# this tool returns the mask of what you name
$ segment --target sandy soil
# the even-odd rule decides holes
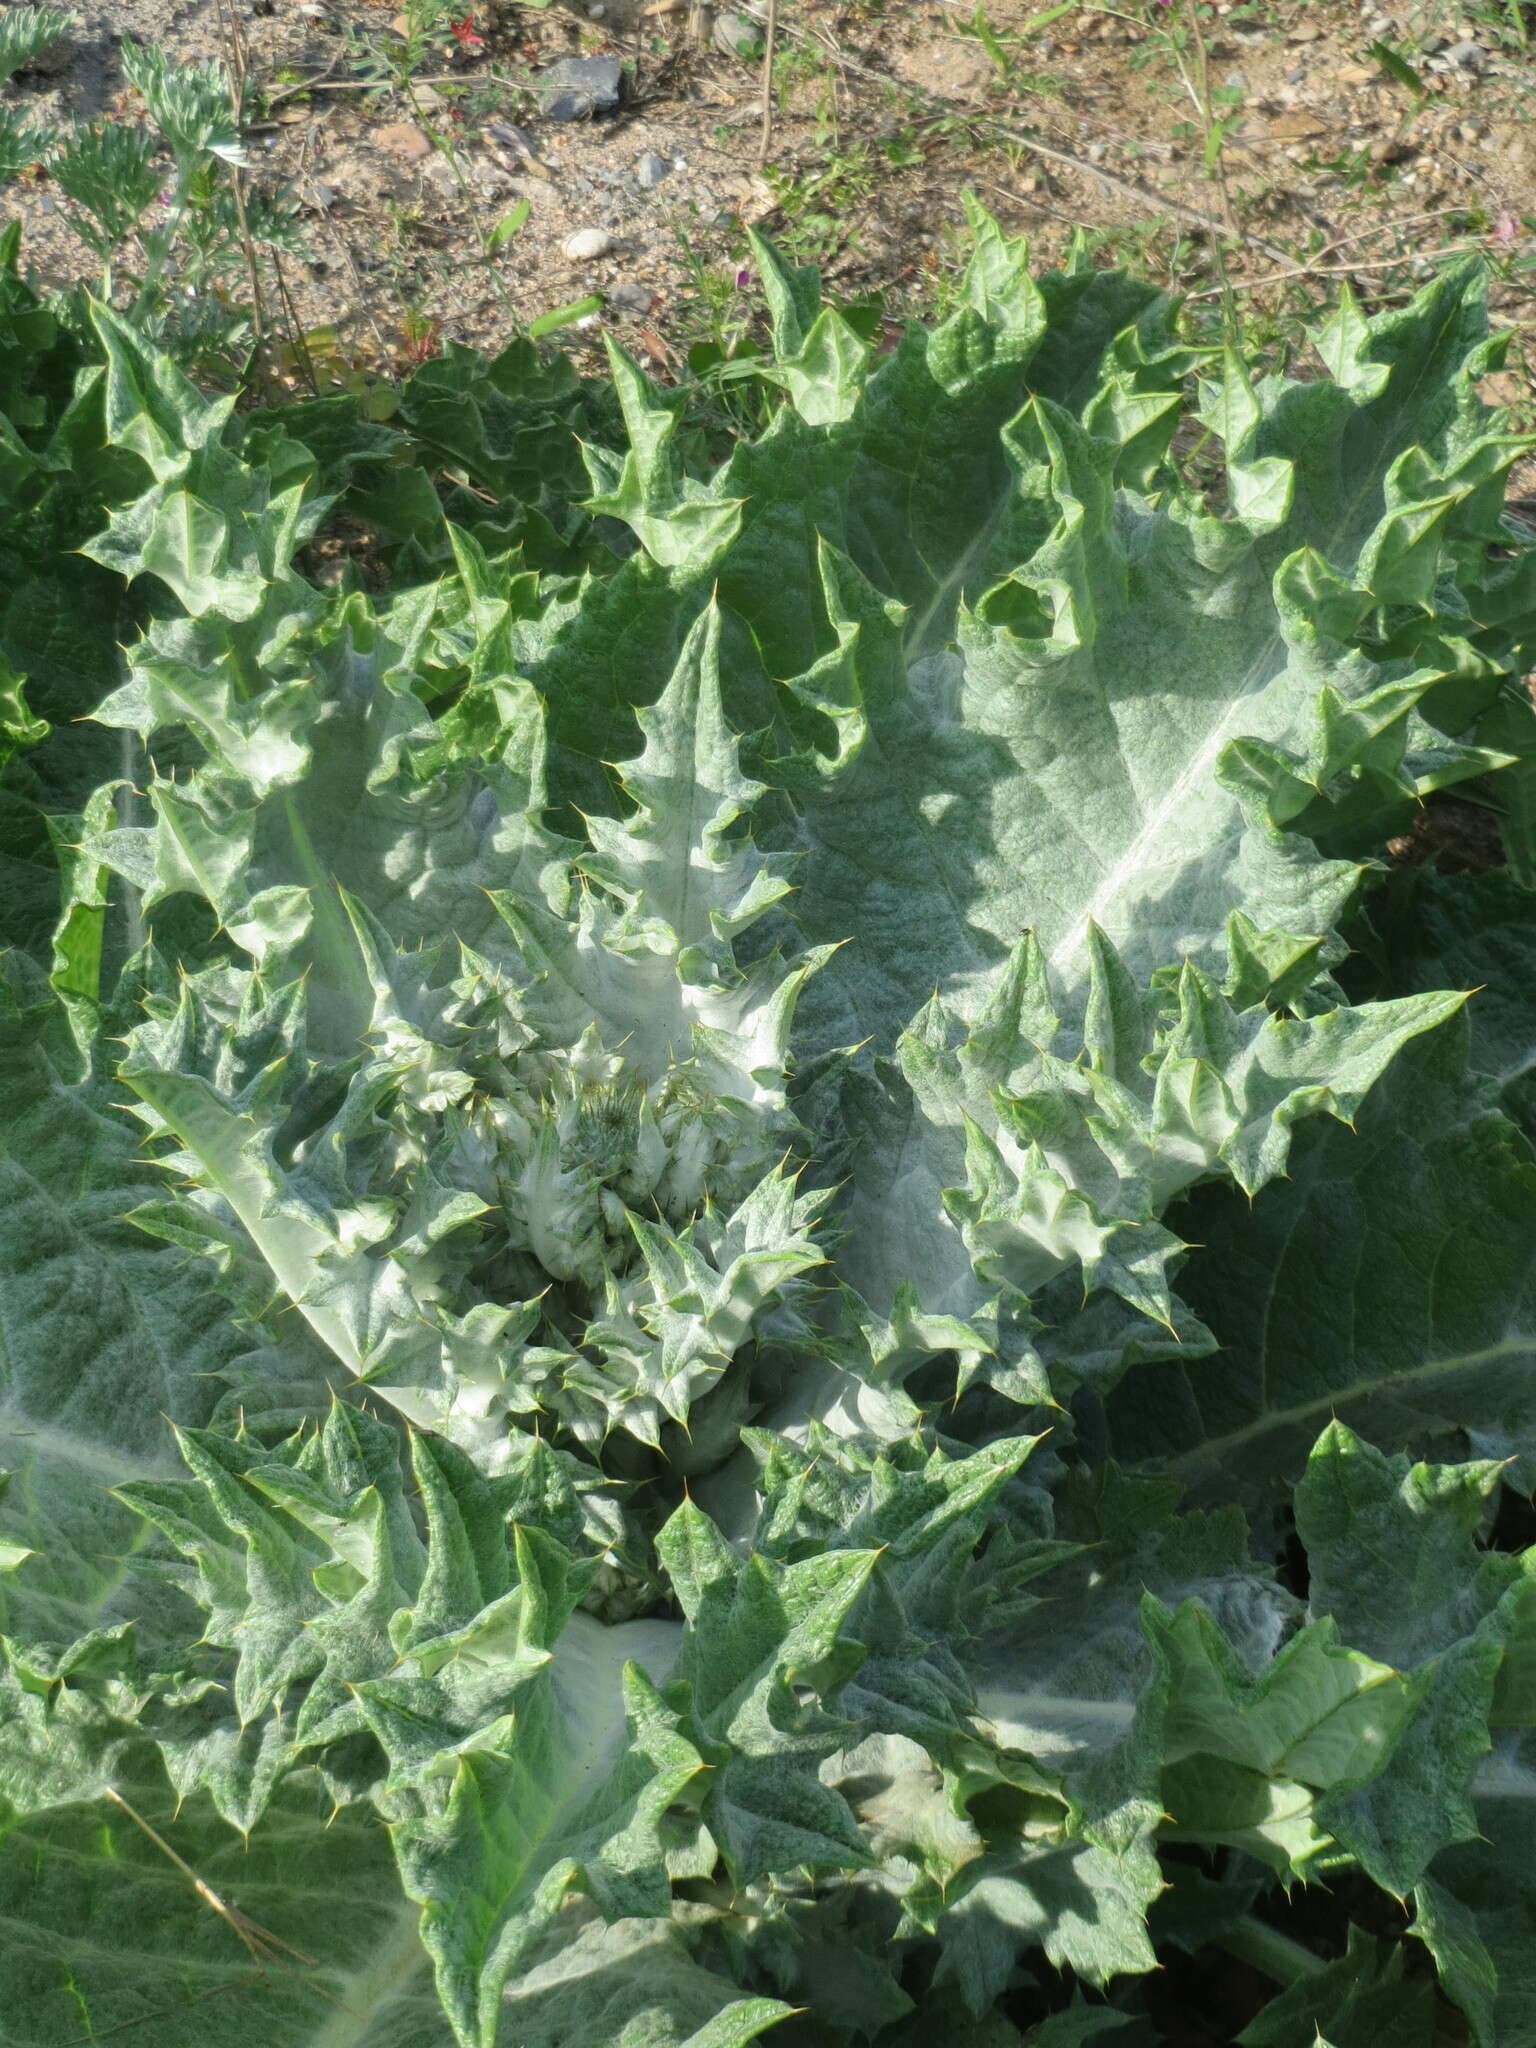
[[[1485,245],[1500,263],[1499,317],[1523,320],[1536,259],[1536,128],[1526,114],[1536,73],[1536,8],[1523,52],[1501,7],[1401,0],[1252,1],[1203,7],[1205,78],[1229,121],[1217,176],[1204,167],[1206,129],[1165,41],[1187,2],[1066,13],[1030,31],[1044,0],[986,0],[991,49],[973,31],[974,0],[782,0],[777,106],[761,161],[760,57],[747,35],[763,0],[739,0],[701,44],[690,37],[690,0],[605,0],[536,8],[506,0],[464,0],[463,34],[441,34],[410,102],[365,87],[366,48],[398,41],[388,0],[226,0],[246,62],[254,181],[298,206],[301,249],[283,262],[289,309],[323,363],[390,369],[450,338],[493,346],[519,322],[592,294],[603,310],[571,339],[585,349],[609,326],[666,375],[702,337],[751,318],[750,286],[741,287],[745,225],[760,226],[852,299],[879,292],[892,319],[942,290],[969,186],[1049,263],[1080,226],[1104,249],[1210,304],[1219,296],[1218,246],[1246,310],[1277,323],[1332,293],[1346,268],[1368,298],[1402,293],[1441,248]],[[124,37],[154,38],[186,60],[229,52],[231,31],[219,0],[75,0],[79,29],[3,90],[45,120],[134,117],[118,56]],[[27,257],[46,281],[63,282],[91,267],[44,175],[0,191],[0,217],[23,216]],[[572,55],[612,56],[624,65],[624,99],[616,111],[573,123],[549,119],[536,88],[549,65]],[[488,259],[483,237],[525,200],[527,223]],[[1401,52],[1418,88],[1384,70],[1373,41]],[[1262,285],[1312,249],[1315,276]],[[1529,396],[1519,361],[1498,396]]]

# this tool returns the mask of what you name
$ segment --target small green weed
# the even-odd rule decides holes
[[[146,123],[98,122],[59,133],[22,121],[11,108],[0,109],[0,183],[26,175],[48,180],[64,198],[63,218],[99,265],[98,294],[126,306],[135,322],[180,361],[212,375],[239,379],[255,337],[256,251],[293,247],[296,215],[289,204],[245,185],[242,94],[224,63],[172,63],[161,46],[123,43],[122,69],[145,107]],[[76,25],[73,17],[56,7],[23,5],[0,18],[0,81],[15,75]]]

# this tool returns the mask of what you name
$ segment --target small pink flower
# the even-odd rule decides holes
[[[450,32],[463,48],[472,49],[483,47],[484,39],[475,29],[473,15],[467,14],[463,18],[449,24]]]
[[[1516,240],[1519,233],[1519,221],[1513,213],[1506,211],[1500,213],[1488,239],[1498,243],[1509,244]]]
[[[735,285],[737,290],[745,290],[751,282],[751,269],[744,266],[737,269],[735,275]]]

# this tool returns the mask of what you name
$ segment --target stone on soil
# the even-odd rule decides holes
[[[562,244],[563,252],[573,263],[594,260],[607,254],[614,245],[614,237],[601,228],[589,228],[576,231],[567,237]]]
[[[373,139],[377,146],[406,163],[420,162],[431,153],[432,145],[426,135],[415,124],[401,122],[383,125],[374,131]]]
[[[761,32],[757,24],[745,16],[731,12],[723,12],[715,18],[713,36],[716,47],[724,54],[732,56],[747,56],[754,53],[761,39]]]
[[[535,84],[544,117],[557,122],[572,122],[618,108],[622,89],[622,65],[616,57],[564,58],[548,66]]]

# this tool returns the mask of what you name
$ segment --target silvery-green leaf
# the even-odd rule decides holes
[[[107,1491],[116,1482],[174,1470],[174,1447],[165,1415],[193,1424],[207,1419],[221,1396],[223,1374],[261,1348],[260,1331],[239,1328],[209,1277],[174,1247],[158,1244],[124,1221],[132,1207],[160,1192],[160,1175],[143,1160],[133,1122],[113,1106],[117,1091],[103,1074],[75,1078],[76,1055],[63,1017],[38,974],[12,954],[0,966],[0,1178],[6,1189],[0,1280],[0,1453],[13,1476],[0,1510],[0,1530],[36,1554],[7,1575],[6,1612],[28,1612],[44,1633],[79,1634],[83,1619],[112,1597],[132,1527]]]

